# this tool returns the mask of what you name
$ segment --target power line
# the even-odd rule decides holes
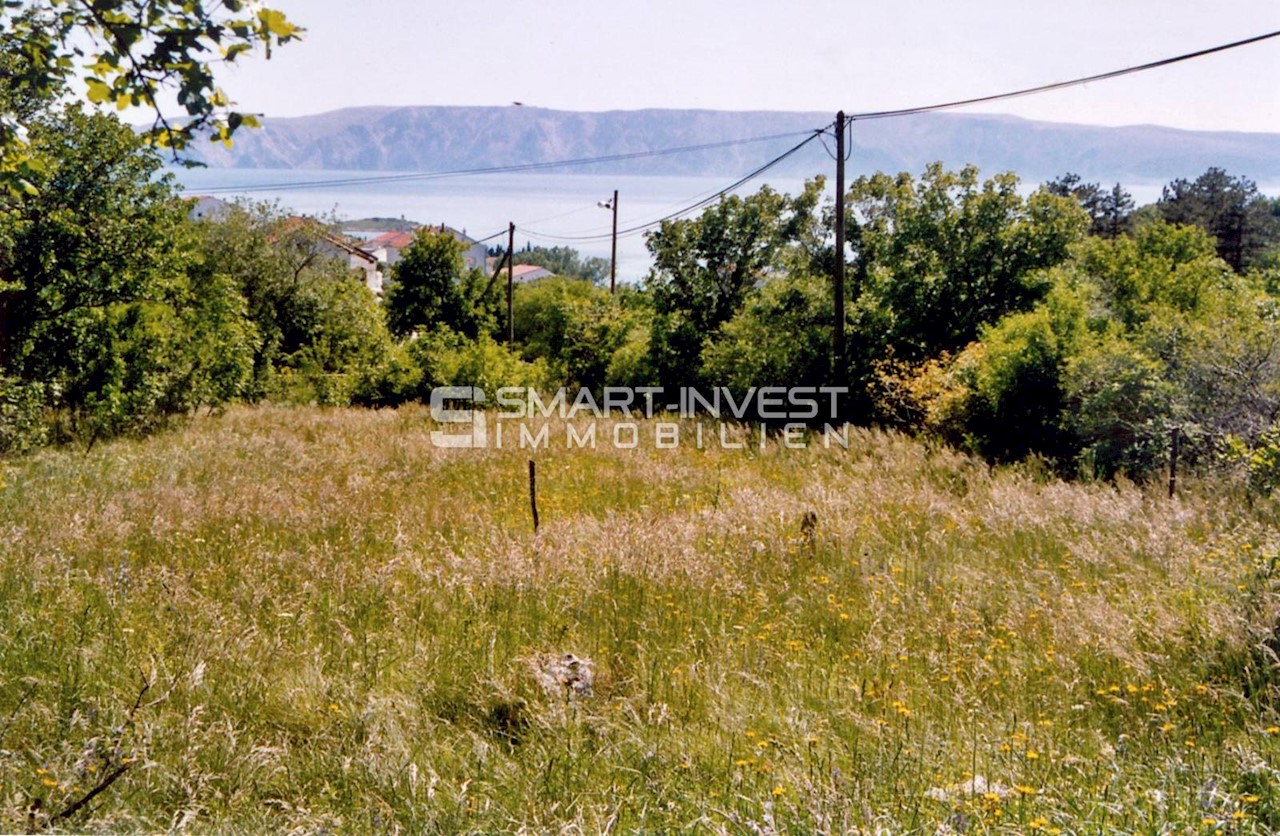
[[[705,207],[737,188],[764,173],[785,160],[822,135],[827,128],[813,130],[807,138],[768,162],[750,172],[729,185],[700,200],[655,220],[618,230],[618,237],[626,237],[646,231],[668,221]],[[525,229],[521,231],[531,237],[550,240],[577,242],[591,242],[611,239],[611,234],[605,234],[586,236],[559,236]]]
[[[717,186],[711,189],[700,192],[695,195],[665,202],[658,211],[663,213],[680,208],[693,201],[699,201],[705,197],[718,196],[722,191],[721,187]],[[604,230],[611,230],[610,224],[596,224],[587,228],[565,231],[557,234],[563,237],[582,237],[587,238],[595,236],[605,237]],[[549,219],[549,218],[522,221],[517,224],[518,228],[523,229],[527,226],[535,226]]]
[[[676,155],[769,141],[805,135],[807,132],[794,132],[668,148],[562,160],[428,172],[415,172],[402,174],[214,187],[202,189],[207,194],[229,194],[262,191],[283,191],[438,179],[489,174],[512,173]],[[889,110],[860,112],[845,116],[848,123],[906,116],[1006,100],[1059,90],[1155,69],[1260,42],[1280,36],[1278,30],[1253,37],[1142,64],[1079,78],[1001,93],[934,104]]]
[[[1280,36],[1280,30],[1172,57],[1089,76],[1002,93],[936,104],[891,110],[854,113],[846,116],[847,123],[920,114],[970,105],[1000,101],[1073,87],[1155,69],[1256,43]]]
[[[807,136],[803,141],[726,187],[702,199],[653,221],[618,230],[617,237],[629,237],[704,207],[777,165],[814,140],[824,137],[831,125],[810,131],[785,133],[677,147],[554,161],[426,172],[281,183],[205,188],[204,193],[221,194],[260,191],[279,191],[438,179],[489,174],[511,173],[675,155],[770,141],[798,136]],[[1159,68],[1279,37],[1279,30],[1196,51],[1103,73],[996,94],[927,105],[889,110],[860,112],[844,116],[847,123],[901,117],[1023,97],[1111,79]],[[580,236],[562,236],[522,229],[529,236],[547,240],[571,242],[595,242],[609,239],[611,235],[606,233]],[[492,240],[503,233],[499,232],[480,241]],[[834,158],[836,154],[827,148],[827,153]]]
[[[473,243],[484,243],[499,237],[500,236],[508,232],[504,229],[483,238],[478,239],[474,239]]]
[[[997,94],[928,105],[890,110],[855,113],[845,116],[846,123],[913,115],[977,104],[1005,100],[1059,90],[1155,69],[1260,42],[1280,36],[1280,30],[1155,61],[1088,76]],[[814,139],[824,137],[827,127],[815,131],[810,137],[792,149],[741,180],[706,199],[651,223],[628,228],[618,235],[631,234],[651,228],[663,222],[701,208],[780,162]],[[529,232],[530,235],[556,240],[586,242],[604,240],[608,235],[580,236],[558,236]],[[834,153],[826,147],[828,154],[834,159],[837,153],[845,153],[843,148]]]

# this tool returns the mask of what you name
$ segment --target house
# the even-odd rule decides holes
[[[203,220],[218,221],[225,220],[232,207],[229,203],[216,197],[207,195],[196,195],[185,198],[191,204],[187,216],[192,220],[199,221]]]
[[[380,296],[383,289],[383,276],[378,258],[362,249],[354,242],[341,237],[313,218],[296,216],[286,220],[279,233],[273,236],[273,242],[278,246],[300,247],[306,252],[337,259],[346,263],[349,268],[360,273],[362,281],[374,294]],[[291,245],[285,243],[292,239],[295,243]]]
[[[555,275],[545,268],[537,265],[523,264],[516,264],[512,271],[513,275],[512,277],[514,282],[527,282]]]
[[[395,265],[400,260],[402,251],[412,243],[415,233],[404,231],[383,233],[371,239],[360,244],[361,249],[389,267]]]
[[[383,288],[383,276],[379,260],[376,256],[361,249],[354,244],[343,240],[329,233],[324,233],[321,238],[321,250],[327,254],[346,260],[349,267],[362,273],[364,284],[376,295],[381,296]]]
[[[401,231],[384,233],[362,244],[361,248],[389,266],[393,266],[401,259],[401,252],[411,244],[417,231]],[[430,231],[448,233],[465,246],[462,256],[466,269],[477,268],[484,269],[486,262],[487,252],[484,245],[472,239],[463,232],[442,224],[435,227],[428,227]]]

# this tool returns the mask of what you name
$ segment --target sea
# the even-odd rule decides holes
[[[691,216],[737,181],[735,177],[515,173],[442,176],[360,171],[276,169],[175,168],[171,171],[188,195],[214,195],[227,200],[267,201],[294,213],[345,220],[379,217],[449,225],[492,247],[506,245],[509,224],[514,224],[516,249],[527,246],[570,246],[586,257],[610,258],[612,231],[612,197],[618,192],[617,274],[619,282],[638,282],[646,276],[652,263],[644,235],[666,218]],[[803,178],[764,176],[732,189],[729,193],[752,194],[766,184],[778,191],[793,194],[803,189]],[[1160,197],[1160,183],[1125,184],[1139,206]],[[828,200],[833,199],[832,176],[828,175]],[[1029,191],[1037,184],[1023,184]]]
[[[608,205],[618,192],[617,276],[620,282],[639,282],[653,263],[645,243],[645,233],[666,217],[696,215],[698,203],[711,200],[737,179],[732,177],[616,176],[542,173],[486,174],[450,178],[414,177],[392,172],[253,169],[176,168],[171,171],[188,195],[213,195],[229,201],[238,199],[273,202],[290,212],[347,221],[373,217],[403,219],[425,224],[446,224],[490,245],[506,247],[509,223],[515,225],[515,246],[569,246],[588,257],[610,258],[613,214]],[[781,192],[796,193],[804,186],[801,178],[766,178],[740,186],[731,193],[752,194],[765,184]]]

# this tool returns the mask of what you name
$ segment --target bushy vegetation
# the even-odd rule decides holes
[[[215,277],[199,275],[183,212],[168,181],[158,178],[159,158],[143,151],[134,133],[115,119],[70,108],[35,122],[28,137],[32,190],[0,198],[0,399],[12,405],[0,434],[6,449],[24,449],[37,438],[94,440],[154,428],[168,415],[221,404],[240,394],[249,372],[249,328],[238,289]],[[33,422],[35,401],[48,417]]]
[[[1252,183],[1217,170],[1171,184],[1158,204],[1136,210],[1119,185],[1108,191],[1068,174],[1027,195],[1011,173],[983,180],[975,169],[863,177],[849,187],[851,299],[844,314],[849,346],[842,365],[831,364],[830,212],[819,207],[820,178],[794,198],[771,191],[724,199],[697,218],[666,222],[648,237],[655,264],[645,282],[613,296],[591,281],[566,277],[520,285],[515,296],[513,344],[508,345],[504,289],[478,270],[464,270],[458,241],[425,229],[392,270],[381,301],[354,278],[328,226],[267,205],[240,204],[212,221],[192,223],[169,183],[155,176],[160,160],[113,119],[72,110],[45,113],[29,137],[41,177],[30,192],[8,194],[0,223],[0,405],[0,451],[20,452],[48,443],[145,433],[175,417],[240,401],[389,405],[425,399],[437,385],[471,383],[572,387],[850,385],[844,419],[928,433],[997,461],[1039,455],[1064,474],[1144,478],[1162,467],[1173,432],[1181,435],[1189,465],[1244,467],[1245,451],[1265,449],[1280,393],[1274,338],[1280,214]],[[561,248],[520,253],[581,275],[584,261]]]
[[[558,265],[568,275],[518,286],[509,344],[504,288],[480,270],[465,270],[458,240],[424,228],[388,275],[381,300],[353,276],[333,227],[268,205],[241,204],[209,221],[189,222],[155,155],[112,118],[70,110],[46,112],[30,134],[29,149],[40,175],[29,192],[7,194],[0,222],[0,452],[17,453],[48,443],[146,433],[178,416],[242,401],[384,406],[425,399],[439,385],[732,387],[848,385],[843,420],[923,432],[1000,462],[1037,455],[1063,474],[1144,479],[1162,467],[1176,432],[1189,466],[1247,468],[1248,451],[1265,451],[1280,405],[1280,365],[1274,338],[1280,270],[1280,211],[1249,182],[1216,169],[1169,185],[1159,203],[1136,210],[1126,193],[1066,175],[1029,194],[1010,173],[983,180],[975,168],[859,178],[844,197],[850,210],[846,357],[832,363],[830,207],[820,207],[821,178],[793,197],[764,188],[754,195],[725,198],[694,219],[666,221],[648,237],[654,265],[644,283],[612,295],[583,274],[585,262],[565,248],[525,250],[519,260]]]

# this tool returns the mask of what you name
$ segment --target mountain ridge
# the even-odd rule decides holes
[[[832,115],[810,112],[643,109],[591,112],[522,107],[364,105],[307,116],[267,118],[261,129],[240,131],[232,149],[204,143],[192,149],[194,158],[210,167],[435,172],[528,165],[619,156],[625,159],[574,164],[573,172],[655,175],[740,175],[781,154],[809,133],[831,124]],[[1166,181],[1178,177],[1194,177],[1213,165],[1264,183],[1280,183],[1280,134],[1233,131],[1196,131],[1155,125],[1101,126],[1035,121],[1004,114],[929,113],[852,124],[850,175],[879,171],[918,171],[936,159],[953,168],[972,163],[988,173],[1010,169],[1026,179],[1043,180],[1071,171],[1100,182]],[[812,142],[775,171],[805,176],[831,170],[830,150]],[[705,145],[720,146],[678,153],[649,153]]]

